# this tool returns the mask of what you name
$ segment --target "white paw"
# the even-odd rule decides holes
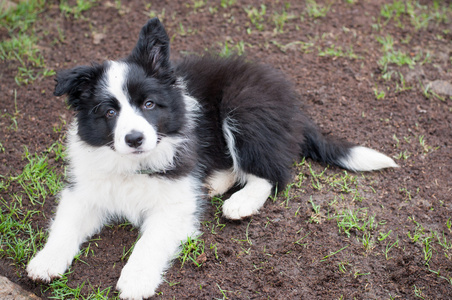
[[[146,299],[153,296],[155,294],[155,290],[161,282],[162,278],[160,273],[151,270],[143,265],[138,266],[134,266],[129,263],[124,267],[122,271],[116,287],[118,291],[120,291],[120,299],[137,300]]]
[[[64,259],[61,255],[42,250],[28,263],[27,268],[28,277],[35,281],[50,282],[52,279],[61,277],[64,273],[68,267],[72,259]]]
[[[226,218],[234,220],[239,220],[257,213],[266,200],[260,201],[257,199],[240,197],[242,196],[237,192],[224,202],[223,207],[223,214]]]
[[[267,180],[248,174],[247,177],[247,182],[243,189],[236,192],[228,199],[223,203],[223,213],[226,218],[237,220],[256,214],[258,211],[264,204],[271,192],[272,184]]]

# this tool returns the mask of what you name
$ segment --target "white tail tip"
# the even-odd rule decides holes
[[[394,167],[394,168],[399,167],[391,158],[379,152],[369,148],[360,146],[357,146],[350,149],[350,152],[348,156],[340,160],[341,164],[347,169],[355,171],[368,171],[377,170],[385,168]]]

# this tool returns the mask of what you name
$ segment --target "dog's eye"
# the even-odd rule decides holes
[[[112,118],[116,116],[117,114],[116,110],[112,109],[110,109],[106,112],[105,116],[108,118]]]
[[[143,106],[145,108],[143,109],[149,110],[153,110],[151,109],[155,108],[156,104],[152,101],[146,101]]]

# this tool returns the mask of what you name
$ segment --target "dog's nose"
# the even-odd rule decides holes
[[[132,132],[126,135],[125,137],[125,141],[128,146],[133,148],[137,148],[142,145],[143,141],[144,141],[144,137],[143,133],[136,131],[132,131]]]

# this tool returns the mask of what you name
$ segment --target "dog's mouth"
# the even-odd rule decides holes
[[[122,144],[117,145],[116,143],[112,143],[110,146],[111,149],[116,152],[122,155],[127,155],[131,157],[141,157],[146,155],[154,151],[154,150],[158,145],[160,141],[156,141],[155,145],[153,145],[149,143],[137,146],[138,147],[133,147]]]
[[[148,152],[141,150],[140,150],[136,150],[131,153],[132,154],[136,155],[140,155]]]
[[[118,151],[117,148],[113,145],[109,147],[114,151],[122,155],[127,155],[132,157],[136,157],[143,156],[146,154],[150,152],[150,150],[140,149],[128,149],[128,150],[124,152],[122,151]]]

